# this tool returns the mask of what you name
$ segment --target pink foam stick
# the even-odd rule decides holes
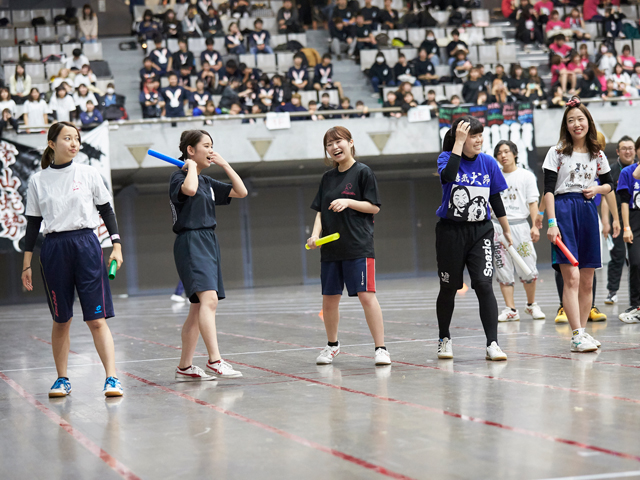
[[[580,264],[562,241],[559,236],[556,239],[556,245],[563,253],[569,261],[573,266],[577,266]]]

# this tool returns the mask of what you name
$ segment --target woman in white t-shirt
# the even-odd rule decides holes
[[[16,110],[16,103],[11,97],[9,89],[3,86],[0,90],[0,115],[5,109],[9,109],[11,116],[15,118]]]
[[[56,90],[54,95],[52,95],[49,104],[50,110],[55,113],[57,121],[69,121],[75,119],[76,115],[76,105],[72,96],[68,94],[66,88],[61,85]]]
[[[12,98],[19,104],[23,104],[27,97],[31,88],[32,80],[30,76],[26,73],[24,64],[20,63],[16,65],[15,73],[9,78],[10,91]]]
[[[537,263],[537,255],[533,244],[539,241],[539,230],[535,224],[530,227],[527,220],[530,216],[535,219],[538,212],[539,194],[535,174],[517,165],[518,150],[516,144],[508,140],[501,140],[494,149],[494,157],[503,168],[502,172],[509,189],[500,192],[511,230],[514,247],[531,271],[530,275],[525,275],[519,265],[514,262],[501,240],[502,229],[499,223],[493,218],[495,251],[494,258],[495,273],[505,301],[506,307],[498,317],[498,322],[515,321],[521,320],[515,305],[514,292],[515,279],[514,268],[526,292],[527,302],[524,312],[530,315],[536,320],[545,319],[545,315],[535,301],[536,281],[538,276]]]
[[[115,261],[119,269],[123,261],[116,219],[110,203],[112,198],[99,172],[92,166],[72,163],[81,146],[80,133],[74,125],[67,122],[59,122],[50,127],[47,138],[48,145],[43,154],[41,164],[42,169],[30,178],[27,194],[25,249],[21,282],[27,291],[33,291],[31,260],[41,225],[45,236],[40,255],[40,268],[53,321],[52,340],[54,359],[58,376],[49,393],[49,397],[64,397],[72,391],[67,372],[67,366],[75,290],[80,300],[84,319],[92,334],[95,346],[105,368],[106,378],[103,392],[107,397],[123,395],[123,389],[116,376],[114,344],[106,319],[114,316],[113,307],[107,272],[100,243],[94,231],[104,222],[114,246],[108,262]]]
[[[51,82],[51,90],[56,91],[59,86],[63,85],[68,92],[73,92],[74,84],[73,80],[69,76],[70,72],[68,68],[63,68],[59,70],[57,77],[56,75]]]
[[[23,115],[25,126],[34,125],[49,125],[48,113],[50,113],[49,107],[43,98],[42,99],[38,89],[34,87],[31,90],[28,98],[24,105],[24,115]]]
[[[593,198],[598,194],[606,195],[612,191],[613,184],[608,161],[597,140],[597,131],[590,113],[577,96],[573,97],[567,104],[562,121],[558,145],[550,149],[543,164],[545,201],[549,227],[546,235],[552,243],[553,268],[561,272],[564,281],[563,306],[572,329],[571,352],[594,352],[601,344],[584,330],[592,307],[592,287],[594,270],[601,267],[600,232],[597,209]],[[560,238],[579,263],[575,267],[555,243]],[[598,177],[601,184],[595,182]],[[615,210],[614,218],[618,217]]]
[[[73,96],[74,101],[76,106],[80,108],[82,112],[86,112],[86,105],[87,101],[91,101],[94,105],[98,105],[97,100],[92,92],[89,92],[88,87],[84,84],[80,84],[77,89]]]

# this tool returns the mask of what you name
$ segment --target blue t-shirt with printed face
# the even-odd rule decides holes
[[[442,184],[442,203],[435,214],[442,218],[462,222],[474,222],[490,220],[489,197],[494,194],[506,190],[508,186],[494,157],[481,153],[473,160],[466,160],[462,157],[455,181]],[[437,162],[438,173],[441,175],[448,162],[451,155],[450,150],[440,153]]]
[[[638,165],[634,163],[634,164],[625,167],[621,172],[619,177],[617,191],[626,190],[630,193],[629,209],[640,209],[640,180],[633,179],[633,174]]]

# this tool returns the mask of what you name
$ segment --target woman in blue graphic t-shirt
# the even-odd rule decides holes
[[[503,229],[508,245],[512,243],[510,230],[500,193],[508,187],[494,157],[481,153],[483,140],[483,125],[475,118],[466,116],[455,121],[445,136],[442,152],[438,159],[438,168],[443,192],[441,204],[436,213],[441,218],[436,227],[436,252],[440,285],[440,290],[437,302],[437,314],[440,333],[437,357],[444,359],[453,358],[451,336],[449,331],[457,290],[462,288],[464,266],[468,269],[480,306],[480,314],[487,339],[486,358],[490,360],[507,360],[497,342],[498,309],[492,286],[493,270],[493,239],[494,231],[491,221],[490,204]]]

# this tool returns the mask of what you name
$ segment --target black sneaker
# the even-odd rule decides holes
[[[604,303],[608,305],[612,305],[616,303],[618,299],[617,294],[617,292],[612,292],[610,291],[604,302]]]

